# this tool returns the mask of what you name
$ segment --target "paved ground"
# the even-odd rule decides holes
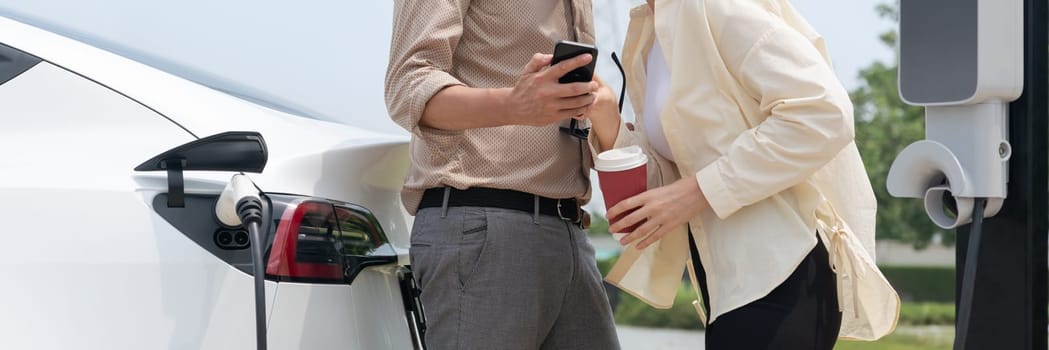
[[[621,344],[622,350],[651,350],[655,349],[664,350],[695,350],[704,349],[704,335],[702,331],[692,331],[668,329],[653,329],[619,325],[617,329]]]

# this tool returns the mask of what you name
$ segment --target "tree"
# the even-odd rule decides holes
[[[946,234],[927,218],[920,200],[895,198],[889,195],[886,188],[886,180],[890,166],[902,149],[911,143],[924,138],[924,108],[906,105],[899,97],[897,81],[898,63],[893,61],[891,65],[876,61],[859,72],[863,85],[850,93],[855,106],[856,130],[856,140],[876,194],[878,204],[877,229],[878,239],[892,239],[910,243],[919,248],[925,247],[937,236],[941,236],[945,245],[953,244],[955,236]],[[898,5],[881,4],[876,9],[880,17],[899,22]],[[893,30],[880,35],[881,41],[890,48],[896,48],[898,34]]]

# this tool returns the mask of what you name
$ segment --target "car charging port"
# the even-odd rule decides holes
[[[246,229],[242,227],[236,228],[218,228],[214,234],[214,242],[217,247],[226,250],[240,250],[249,248],[250,244],[249,234]]]

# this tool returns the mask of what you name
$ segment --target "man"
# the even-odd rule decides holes
[[[581,205],[589,195],[589,150],[580,139],[560,130],[572,118],[581,118],[593,102],[597,83],[557,84],[558,77],[595,59],[586,54],[550,67],[552,50],[559,39],[593,43],[593,25],[590,0],[473,1],[465,0],[422,1],[397,0],[395,6],[390,62],[386,77],[386,100],[392,119],[412,134],[411,151],[412,161],[401,197],[407,210],[416,216],[412,234],[411,262],[420,286],[428,323],[426,342],[429,349],[617,349],[619,345],[591,245],[581,228]]]

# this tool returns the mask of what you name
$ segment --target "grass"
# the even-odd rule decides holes
[[[839,341],[835,347],[836,350],[948,350],[952,348],[953,340],[953,328],[949,326],[937,326],[933,327],[925,326],[920,327],[908,326],[901,326],[896,332],[878,341],[874,342]]]
[[[953,303],[914,303],[904,302],[901,307],[900,318],[900,324],[909,325],[953,325],[955,321],[955,307]]]

